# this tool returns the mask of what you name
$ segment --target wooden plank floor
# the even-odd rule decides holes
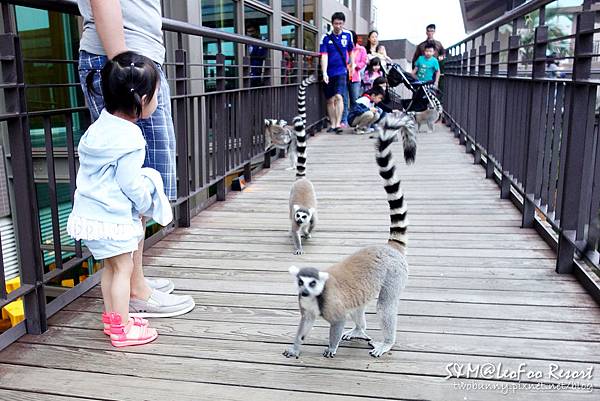
[[[319,199],[320,222],[312,240],[306,243],[304,256],[294,256],[288,234],[287,199],[293,176],[285,160],[276,162],[273,168],[260,174],[243,193],[231,195],[226,202],[216,204],[196,217],[191,228],[177,230],[145,253],[146,273],[151,276],[174,278],[178,293],[192,294],[198,304],[195,310],[183,317],[151,320],[161,335],[154,344],[121,350],[113,349],[99,328],[101,304],[97,287],[53,317],[47,334],[27,337],[0,353],[0,399],[37,400],[105,399],[110,400],[333,400],[385,399],[438,400],[597,400],[600,384],[600,308],[572,277],[554,274],[555,255],[533,230],[520,228],[520,215],[510,202],[500,199],[497,186],[484,178],[484,172],[441,125],[435,134],[420,134],[416,165],[399,167],[409,207],[410,229],[409,255],[410,273],[409,286],[402,295],[397,343],[392,352],[377,360],[369,357],[365,343],[344,343],[333,361],[320,356],[328,338],[326,323],[319,320],[299,360],[285,359],[281,354],[293,338],[299,316],[293,281],[286,271],[290,265],[324,267],[367,245],[385,243],[389,221],[385,195],[374,161],[372,140],[365,136],[319,134],[309,142],[308,175],[314,182]],[[449,367],[470,363],[472,368],[501,364],[504,374],[474,375],[469,379],[446,379]],[[550,384],[574,382],[592,387],[592,392],[538,391],[522,388],[535,382]],[[594,370],[590,379],[554,379],[547,374],[553,363],[566,371]],[[372,335],[380,335],[372,304],[367,318]],[[521,366],[524,371],[520,380],[509,376]],[[542,372],[543,378],[527,378],[527,372]]]

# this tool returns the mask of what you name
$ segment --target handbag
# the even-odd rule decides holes
[[[328,36],[333,43],[338,52],[344,61],[345,63],[346,58],[343,53],[341,49],[337,43],[333,34],[328,34]],[[351,69],[351,65],[346,63],[347,75],[348,73],[347,80],[352,83],[352,76],[353,72]]]

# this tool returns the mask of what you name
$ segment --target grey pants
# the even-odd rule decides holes
[[[352,120],[352,125],[358,128],[366,128],[377,121],[380,117],[379,113],[373,113],[372,111],[368,111],[354,118],[353,122]]]

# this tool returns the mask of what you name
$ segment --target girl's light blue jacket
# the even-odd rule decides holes
[[[80,166],[78,172],[76,181],[77,187],[75,194],[72,214],[80,218],[121,225],[129,225],[152,207],[152,191],[141,171],[145,156],[146,142],[139,127],[135,124],[113,115],[103,110],[98,119],[89,128],[81,139],[78,148]]]

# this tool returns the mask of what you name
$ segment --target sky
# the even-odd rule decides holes
[[[437,27],[435,37],[446,47],[454,44],[466,36],[459,1],[455,0],[377,0],[377,5],[379,40],[407,39],[416,45],[426,39],[425,28],[429,23],[435,23]]]

